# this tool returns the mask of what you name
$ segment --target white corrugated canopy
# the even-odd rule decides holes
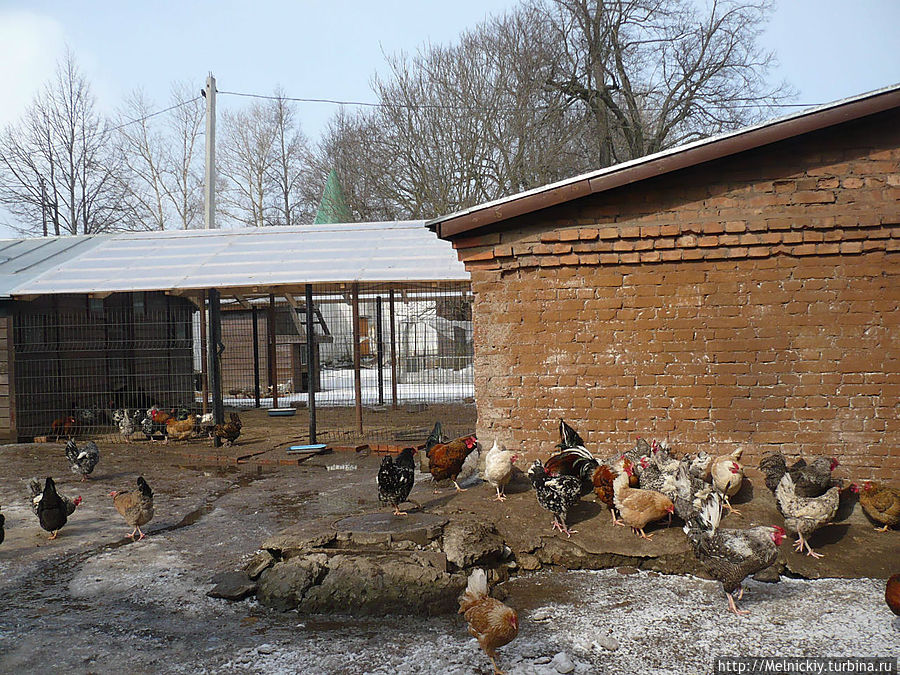
[[[245,288],[312,283],[469,281],[469,275],[448,242],[442,241],[420,221],[338,224],[222,230],[199,230],[129,233],[59,238],[70,245],[59,255],[41,262],[37,270],[20,276],[12,260],[8,261],[9,275],[0,266],[0,295],[11,296],[74,293]],[[1,249],[12,242],[0,242]],[[74,245],[79,239],[84,245]]]

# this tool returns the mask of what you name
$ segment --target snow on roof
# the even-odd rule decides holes
[[[468,281],[469,275],[451,247],[424,226],[424,221],[334,224],[220,230],[159,231],[0,241],[0,297],[48,294],[225,288],[247,288],[306,283]]]

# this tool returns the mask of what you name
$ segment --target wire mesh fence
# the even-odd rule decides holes
[[[223,298],[221,306],[222,343],[221,364],[223,402],[229,408],[307,407],[310,383],[315,387],[317,407],[325,420],[335,420],[331,429],[320,427],[323,436],[393,440],[418,437],[429,423],[426,414],[413,420],[406,413],[420,411],[424,404],[473,404],[471,293],[467,283],[398,285],[390,284],[349,284],[314,287],[313,363],[308,363],[305,298],[287,293],[266,296]],[[205,313],[189,300],[160,293],[130,293],[95,300],[87,297],[40,301],[16,312],[13,319],[16,422],[18,437],[121,435],[114,411],[128,409],[130,414],[156,406],[182,417],[206,409],[204,379],[206,352],[202,329]],[[360,403],[369,412],[388,412],[376,418],[367,414],[363,433],[347,428],[345,409],[356,407],[358,388]]]
[[[108,298],[107,302],[90,300],[54,301],[51,307],[35,306],[16,312],[13,323],[16,421],[19,437],[90,435],[104,433],[114,426],[113,412],[118,408],[145,409],[154,405],[193,406],[195,397],[192,358],[192,316],[196,308],[187,300],[164,296],[146,297],[141,293],[129,297]]]
[[[468,284],[425,285],[401,288],[360,284],[355,294],[358,310],[354,313],[354,288],[350,285],[327,287],[318,285],[313,294],[314,315],[313,368],[317,406],[354,406],[357,371],[354,365],[354,339],[359,339],[359,387],[363,406],[462,401],[473,396],[471,297]],[[224,404],[241,407],[306,404],[309,375],[305,321],[305,300],[288,295],[228,302],[222,304],[223,353],[222,358]],[[202,354],[195,348],[195,359],[199,364]],[[268,335],[274,333],[274,347]]]

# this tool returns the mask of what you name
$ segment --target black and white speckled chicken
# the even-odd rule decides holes
[[[552,477],[546,472],[540,460],[535,460],[532,466],[528,471],[528,475],[537,496],[538,503],[553,514],[552,529],[558,529],[570,536],[578,531],[567,529],[566,520],[570,508],[581,499],[582,480],[576,476],[564,475]]]
[[[88,441],[79,449],[73,439],[69,439],[65,447],[65,453],[73,473],[80,474],[83,482],[87,477],[92,472],[100,460],[100,452],[98,446],[92,441]]]
[[[684,528],[696,557],[712,576],[721,582],[729,603],[729,610],[738,615],[750,613],[736,608],[734,592],[739,590],[738,601],[743,597],[742,580],[770,566],[777,559],[777,549],[785,535],[785,530],[776,526],[760,526],[744,530],[736,529],[722,529],[718,527],[721,518],[722,500],[718,493],[713,493],[698,515],[685,524]]]
[[[140,428],[144,413],[140,410],[133,410],[126,408],[120,408],[113,411],[113,419],[118,427],[120,435],[124,438],[126,442],[131,442],[131,436]]]
[[[759,461],[759,467],[765,475],[765,483],[774,495],[783,476],[787,473],[791,475],[796,495],[802,497],[817,497],[823,494],[834,485],[832,473],[839,464],[836,458],[818,457],[808,464],[802,457],[789,467],[782,453],[775,451],[767,454]]]
[[[686,523],[697,516],[704,505],[713,493],[713,488],[711,484],[690,474],[690,459],[680,462],[675,474],[667,475],[661,491],[673,501],[675,514]]]
[[[671,457],[667,447],[661,445],[654,440],[651,444],[651,452],[649,458],[641,458],[641,465],[642,469],[639,475],[639,488],[662,492],[668,477],[675,475],[680,465],[679,461]]]
[[[395,461],[390,455],[386,455],[383,459],[376,478],[380,503],[386,503],[394,506],[394,515],[399,516],[408,515],[399,509],[400,504],[406,502],[414,484],[415,474],[415,464],[414,460],[415,448],[409,447],[403,449]]]
[[[581,483],[580,496],[588,495],[593,489],[592,477],[595,470],[600,466],[600,462],[586,449],[581,446],[567,448],[550,456],[542,468],[550,477],[563,476],[577,477]]]
[[[814,552],[806,538],[821,527],[831,522],[837,514],[840,500],[840,488],[836,485],[830,488],[823,494],[817,497],[802,497],[797,494],[791,473],[785,473],[778,485],[775,494],[778,507],[784,516],[786,530],[792,534],[796,534],[798,538],[793,549],[799,553],[806,549],[808,556],[821,558],[822,554]]]

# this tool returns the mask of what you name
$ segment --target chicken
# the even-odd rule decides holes
[[[806,538],[816,530],[832,521],[836,514],[839,506],[840,490],[838,486],[831,487],[821,496],[809,498],[800,496],[796,494],[794,481],[789,472],[785,473],[776,489],[775,495],[778,507],[784,516],[787,531],[797,535],[798,539],[794,546],[795,551],[800,552],[806,547],[807,555],[821,559],[822,555],[813,551]]]
[[[141,422],[142,414],[140,410],[136,410],[132,411],[127,408],[120,408],[113,411],[113,419],[118,427],[120,435],[128,442],[131,443],[131,437],[137,430],[140,426]]]
[[[621,465],[623,458],[600,461],[596,459],[583,447],[571,447],[554,454],[548,459],[544,469],[550,476],[566,475],[578,478],[581,482],[579,496],[583,496],[593,491],[598,499],[609,507],[613,523],[622,524],[620,520],[616,517],[614,499],[613,481],[622,470]]]
[[[691,474],[690,470],[691,460],[680,462],[678,469],[674,475],[667,475],[663,486],[660,491],[673,501],[675,514],[686,523],[698,515],[702,507],[714,492],[712,486],[705,481]]]
[[[56,490],[55,483],[51,477],[47,477],[43,489],[37,479],[32,479],[30,486],[33,495],[32,506],[42,528],[51,533],[50,540],[57,538],[59,530],[65,525],[69,517],[82,502],[82,498],[78,496],[74,500],[61,497]]]
[[[637,437],[635,446],[624,453],[625,458],[635,467],[639,466],[642,457],[647,457],[648,459],[652,451],[652,447],[646,440],[641,437]],[[639,474],[641,470],[638,470],[634,473]]]
[[[867,516],[883,526],[879,528],[875,527],[877,532],[885,532],[891,527],[897,526],[900,521],[900,490],[890,487],[877,485],[867,481],[861,487],[856,484],[851,484],[851,490],[859,495],[859,502]]]
[[[888,579],[885,591],[885,602],[894,614],[900,616],[900,574],[895,574]]]
[[[602,462],[593,473],[591,478],[592,482],[592,487],[597,499],[603,503],[610,509],[613,525],[625,525],[616,515],[616,509],[614,491],[614,482],[617,476],[623,471],[620,458],[618,468],[614,468]]]
[[[734,593],[739,590],[737,601],[743,597],[742,580],[770,566],[777,559],[777,549],[785,535],[785,530],[780,527],[760,526],[744,530],[736,529],[722,529],[718,528],[721,517],[722,503],[719,493],[714,493],[697,515],[685,524],[684,528],[696,557],[712,576],[722,583],[731,611],[737,615],[750,614],[736,607]]]
[[[72,438],[74,436],[77,429],[78,423],[75,417],[71,416],[67,416],[55,419],[51,423],[51,435],[55,436],[56,441],[59,441],[60,437]]]
[[[595,470],[600,466],[600,462],[595,458],[583,447],[577,446],[562,450],[547,459],[544,469],[549,476],[560,476],[564,475],[576,477],[581,481],[580,496],[588,494],[593,490],[592,477]]]
[[[514,464],[519,456],[516,452],[507,450],[502,444],[498,445],[496,439],[491,448],[485,456],[485,479],[496,489],[497,495],[493,500],[498,501],[506,501],[505,488],[511,478]]]
[[[470,574],[466,590],[459,599],[460,608],[459,613],[463,614],[468,623],[468,631],[477,641],[492,663],[495,675],[503,675],[496,662],[496,649],[510,643],[518,635],[518,619],[516,611],[494,598],[488,595],[487,578],[484,570],[478,567]]]
[[[138,489],[134,491],[113,491],[109,493],[116,509],[124,518],[127,524],[135,529],[127,536],[133,539],[136,533],[140,535],[139,540],[146,536],[140,528],[152,520],[154,513],[153,491],[141,475],[137,480]]]
[[[83,482],[87,477],[92,472],[100,460],[100,452],[98,446],[93,441],[89,441],[83,445],[80,450],[73,439],[69,439],[65,447],[65,453],[73,473],[80,474]]]
[[[638,486],[642,489],[661,491],[669,476],[674,476],[680,464],[678,460],[671,458],[667,449],[661,446],[654,440],[651,444],[651,453],[649,458],[642,457],[640,463],[643,468],[639,476]]]
[[[624,464],[624,471],[616,477],[613,484],[615,505],[624,524],[630,526],[634,532],[642,538],[650,540],[653,535],[647,535],[643,529],[647,524],[661,519],[674,512],[674,506],[671,499],[659,492],[648,490],[637,489],[629,487],[629,481],[634,468],[627,459]]]
[[[215,420],[214,413],[209,412],[202,415],[198,418],[195,431],[203,434],[209,438],[212,438],[215,427]]]
[[[229,418],[229,422],[223,424],[219,424],[214,427],[213,434],[214,438],[220,439],[226,446],[233,445],[240,435],[242,427],[242,423],[237,413],[231,412]]]
[[[535,490],[538,502],[542,507],[550,511],[553,515],[552,527],[570,536],[578,531],[567,529],[566,520],[569,509],[580,500],[582,484],[581,478],[569,475],[550,476],[546,471],[540,460],[535,460],[532,466],[528,471],[529,478]]]
[[[394,515],[399,516],[407,515],[405,511],[400,511],[399,506],[407,500],[414,484],[415,474],[415,463],[413,457],[416,452],[415,448],[408,447],[403,449],[395,461],[390,455],[384,456],[376,478],[380,503],[390,503],[394,508]]]
[[[579,434],[570,426],[564,420],[560,419],[559,426],[559,431],[560,441],[556,446],[561,450],[577,447],[585,447],[585,443]]]
[[[171,440],[184,440],[189,438],[193,435],[196,423],[196,415],[190,414],[183,420],[179,420],[175,418],[169,418],[166,423],[166,444]]]
[[[817,497],[825,493],[834,483],[832,473],[839,464],[837,458],[818,457],[809,464],[802,458],[798,459],[791,467],[787,467],[785,458],[780,452],[776,451],[767,454],[760,460],[759,467],[765,475],[765,482],[770,491],[774,494],[782,477],[786,473],[790,473],[795,486],[796,495],[803,497]]]
[[[742,486],[744,473],[743,468],[739,462],[743,449],[738,447],[733,453],[713,457],[709,466],[711,482],[715,491],[722,495],[724,507],[733,513],[739,514],[741,513],[732,507],[729,500],[732,496],[736,495]]]
[[[438,442],[425,450],[429,461],[428,468],[435,482],[448,479],[452,480],[458,492],[466,491],[457,484],[457,479],[463,467],[464,462],[471,452],[477,448],[477,440],[474,434],[456,439],[447,443]]]
[[[159,437],[166,438],[166,422],[169,418],[169,415],[155,407],[147,410],[140,422],[140,427],[142,432],[148,440],[155,441]]]

